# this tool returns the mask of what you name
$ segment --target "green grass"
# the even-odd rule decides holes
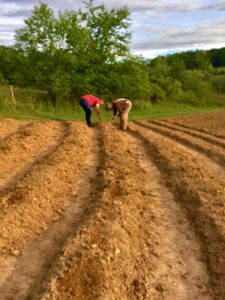
[[[212,107],[198,108],[190,106],[186,106],[181,104],[170,104],[172,105],[164,104],[159,105],[155,105],[150,108],[146,109],[141,109],[135,108],[131,110],[129,117],[130,120],[145,119],[152,119],[169,116],[174,116],[188,114],[210,112],[225,111],[225,108],[217,107]],[[0,111],[0,117],[3,118],[28,119],[41,119],[64,120],[84,120],[84,113],[81,108],[77,107],[76,110],[66,111],[42,111],[19,111],[19,110],[15,112],[11,111]],[[104,108],[101,109],[102,119],[105,121],[109,121],[114,113],[110,112],[106,112]],[[93,112],[92,120],[94,121],[98,120],[97,115]]]
[[[13,110],[10,90],[8,86],[0,86],[0,117],[3,118],[30,119],[41,119],[64,120],[84,120],[84,112],[77,102],[75,102],[54,108],[49,100],[46,92],[35,90],[22,89],[14,87],[14,92],[17,104],[16,110]],[[189,104],[175,103],[163,103],[152,105],[151,103],[142,101],[134,101],[132,109],[129,116],[129,120],[142,119],[149,119],[170,116],[217,111],[225,111],[225,106],[215,106],[206,104],[201,107],[194,107]],[[105,107],[101,108],[102,117],[104,121],[109,121],[112,116],[112,112],[106,112]],[[92,121],[98,120],[97,115],[93,113]],[[224,99],[222,99],[221,103],[224,103]],[[224,98],[224,95],[220,96]]]
[[[147,109],[135,109],[131,111],[130,118],[131,120],[140,119],[152,119],[169,116],[173,116],[189,114],[198,113],[213,112],[217,112],[221,111],[225,112],[225,107],[207,106],[209,107],[198,107],[188,106],[184,104],[171,104],[163,103],[165,104],[161,104],[153,105],[151,108]]]
[[[225,73],[225,67],[218,67],[213,69],[215,70],[214,71],[216,75],[224,75]]]
[[[4,111],[0,110],[0,118],[13,118],[23,120],[23,119],[28,120],[50,119],[55,120],[81,120],[84,118],[83,113],[79,108],[79,112],[77,111],[70,111],[72,112],[64,111],[56,111],[52,110],[46,111],[39,110],[29,111],[23,111],[19,110],[15,111]]]

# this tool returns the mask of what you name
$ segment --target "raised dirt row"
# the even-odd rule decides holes
[[[210,112],[210,113],[199,114],[183,116],[174,117],[168,118],[164,118],[163,120],[170,123],[174,124],[181,125],[184,127],[195,130],[198,130],[204,133],[208,133],[214,136],[225,138],[225,112],[218,112],[214,113]]]
[[[5,189],[11,185],[13,186],[17,178],[22,178],[24,172],[25,174],[27,169],[29,169],[32,165],[37,157],[41,156],[41,153],[45,151],[50,147],[52,147],[59,140],[64,133],[64,127],[58,122],[51,122],[47,121],[45,122],[33,122],[33,124],[28,127],[23,127],[19,130],[15,134],[4,140],[4,147],[1,148],[0,153],[0,192]],[[46,154],[44,153],[42,155]]]
[[[225,243],[225,213],[224,209],[225,189],[225,174],[223,169],[219,165],[214,163],[204,155],[190,149],[183,145],[178,143],[165,136],[160,136],[152,131],[141,126],[132,125],[133,133],[141,139],[145,144],[149,155],[155,164],[160,169],[166,184],[175,197],[178,203],[180,203],[185,210],[186,214],[198,236],[201,243],[201,248],[205,263],[207,264],[214,296],[213,299],[223,299],[225,292],[225,277],[224,273],[225,259],[224,251]]]
[[[197,130],[189,129],[181,125],[173,124],[170,123],[162,120],[153,120],[147,122],[152,123],[169,129],[176,130],[181,132],[186,133],[194,137],[200,138],[201,139],[209,143],[225,148],[225,139],[223,138],[219,138],[208,133],[205,133]]]
[[[160,122],[151,122],[151,123],[144,121],[136,121],[136,124],[138,124],[145,128],[150,129],[166,137],[170,138],[176,142],[181,143],[193,149],[203,153],[208,156],[217,163],[225,167],[225,155],[224,146],[222,141],[217,141],[213,139],[207,139],[199,135],[195,135],[191,132],[186,131],[179,128],[174,127],[173,125],[169,126],[165,125]],[[217,144],[220,143],[220,145]]]
[[[95,212],[90,215],[89,219],[81,228],[78,233],[64,248],[64,252],[56,269],[51,276],[46,292],[42,294],[41,300],[89,299],[113,300],[120,299],[128,300],[145,299],[212,299],[213,291],[203,258],[198,240],[184,213],[179,204],[174,201],[174,197],[161,182],[161,174],[151,162],[151,158],[142,141],[134,132],[133,136],[117,130],[110,124],[101,127],[104,142],[102,168],[95,181],[96,188],[93,192],[92,201],[97,204]]]
[[[71,204],[76,197],[84,173],[88,176],[87,172],[95,165],[95,158],[90,157],[89,150],[92,146],[93,133],[81,123],[76,122],[67,125],[68,131],[61,142],[56,149],[43,160],[33,166],[22,180],[18,182],[13,191],[7,192],[1,197],[0,224],[0,275],[0,291],[3,299],[27,299],[33,291],[39,289],[40,285],[47,273],[49,268],[54,260],[60,252],[64,242],[71,232],[71,228],[73,221],[77,219],[79,215],[79,201],[72,206]],[[86,180],[82,186],[81,194],[86,192]]]
[[[225,256],[224,252],[225,214],[224,210],[225,188],[224,170],[218,164],[219,158],[217,150],[225,151],[220,145],[213,149],[214,161],[199,152],[199,147],[210,142],[186,133],[185,142],[182,131],[172,132],[172,128],[163,128],[157,124],[153,125],[143,122],[142,126],[130,123],[131,130],[127,132],[119,131],[111,124],[102,124],[96,129],[91,129],[79,122],[72,122],[66,125],[57,123],[57,136],[60,142],[54,150],[39,161],[35,162],[25,173],[12,191],[5,191],[1,198],[0,221],[0,290],[2,299],[77,300],[98,300],[185,299],[223,299],[225,292],[225,279],[224,272]],[[150,126],[161,129],[156,132],[151,130]],[[46,139],[46,145],[51,145]]]

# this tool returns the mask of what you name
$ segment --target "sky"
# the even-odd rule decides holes
[[[131,25],[130,30],[132,34],[130,48],[132,54],[140,55],[146,58],[153,58],[159,55],[164,55],[183,51],[201,49],[208,49],[225,47],[225,0],[166,0],[96,0],[96,4],[105,4],[106,8],[119,7],[124,5],[128,6],[130,13]],[[0,45],[14,45],[14,34],[15,30],[24,26],[24,19],[29,17],[34,6],[41,2],[35,0],[0,0]],[[67,10],[76,10],[82,6],[82,0],[46,0],[42,2],[46,3],[57,12]]]

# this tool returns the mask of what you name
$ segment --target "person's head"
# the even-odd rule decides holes
[[[112,103],[109,102],[106,107],[107,112],[108,111],[113,109],[113,107]]]

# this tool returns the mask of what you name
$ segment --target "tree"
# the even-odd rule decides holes
[[[210,67],[212,66],[209,59],[208,54],[207,55],[206,51],[201,51],[197,52],[195,56],[195,60],[197,68],[198,69],[202,70],[209,71]]]
[[[32,51],[36,51],[49,52],[54,51],[55,47],[56,37],[55,25],[56,21],[53,10],[49,8],[47,4],[42,3],[38,6],[35,6],[30,17],[24,21],[26,25],[24,28],[17,30],[15,36],[17,44],[15,45],[19,48],[25,51],[25,53],[29,53]]]
[[[72,97],[72,95],[77,96],[85,90],[91,92],[95,91],[99,94],[107,79],[109,70],[111,65],[126,55],[128,51],[129,34],[127,30],[129,25],[128,16],[128,9],[125,7],[118,9],[106,10],[105,5],[95,6],[93,0],[86,2],[86,6],[84,10],[74,11],[66,11],[55,16],[53,10],[43,3],[34,7],[31,17],[25,20],[25,27],[17,31],[16,36],[16,46],[29,60],[36,74],[36,79],[39,86],[48,90],[52,97],[54,104],[59,99]],[[62,88],[66,85],[66,89]]]
[[[138,57],[133,56],[129,56],[122,61],[118,62],[112,66],[111,71],[109,74],[109,81],[108,83],[109,89],[115,97],[121,97],[121,96],[132,99],[150,100],[151,89],[150,87],[148,67],[144,60]]]
[[[24,86],[26,86],[32,77],[32,71],[29,65],[27,58],[21,53],[17,50],[12,47],[0,46],[0,71],[2,74],[5,80],[11,84],[18,84]]]
[[[153,93],[154,97],[154,102],[157,102],[157,100],[178,101],[181,97],[183,92],[182,89],[182,83],[178,80],[175,78],[173,78],[171,71],[171,67],[168,62],[168,58],[166,57],[160,57],[151,62],[150,63],[150,67],[149,71],[150,77],[150,81],[153,85],[154,87],[154,91]],[[159,96],[158,98],[157,95],[156,91],[158,92]]]
[[[180,80],[182,79],[183,74],[186,69],[185,63],[184,62],[182,58],[178,56],[174,56],[172,59],[172,60],[170,64],[170,72],[172,77],[177,79]]]
[[[80,11],[80,15],[85,27],[88,31],[88,43],[85,50],[89,52],[95,61],[106,62],[113,62],[117,59],[125,56],[128,52],[128,46],[130,34],[127,30],[130,24],[128,19],[129,15],[128,9],[126,6],[118,9],[112,9],[108,11],[104,5],[95,6],[93,0],[85,1],[86,7],[84,12]]]

